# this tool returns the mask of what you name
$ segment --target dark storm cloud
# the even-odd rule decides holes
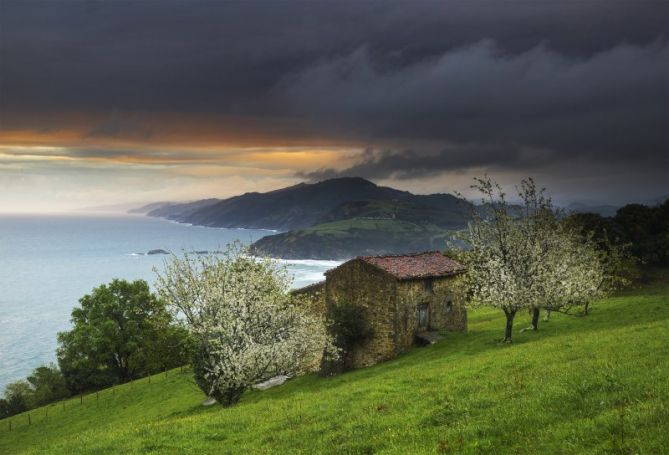
[[[3,118],[34,112],[171,112],[243,116],[251,127],[281,120],[290,122],[292,135],[314,135],[377,149],[362,156],[346,172],[373,177],[413,177],[475,166],[525,167],[544,166],[577,158],[595,171],[602,162],[628,162],[631,167],[667,167],[667,31],[668,9],[665,1],[617,0],[548,1],[306,2],[118,1],[110,2],[59,2],[3,1],[0,9],[0,129]],[[151,132],[113,118],[82,135],[111,138],[123,131],[150,139]],[[340,171],[324,170],[312,176],[337,175]]]
[[[504,166],[516,169],[527,169],[545,164],[551,158],[549,154],[528,150],[522,147],[511,147],[482,144],[468,144],[446,149],[436,152],[425,152],[419,153],[413,150],[406,150],[400,151],[367,149],[361,155],[354,158],[355,162],[352,166],[340,170],[324,168],[311,172],[304,172],[299,175],[312,181],[316,181],[345,176],[362,176],[374,179],[382,179],[390,177],[398,179],[412,179],[422,177],[436,176],[447,170],[461,169],[470,167],[487,166],[503,161]]]
[[[374,66],[366,49],[362,48],[350,55],[309,68],[285,84],[285,103],[297,103],[299,110],[309,112],[309,118],[339,125],[348,124],[351,132],[362,127],[370,142],[400,143],[415,140],[430,141],[434,144],[422,153],[407,151],[366,153],[352,168],[342,171],[325,170],[313,173],[312,177],[343,174],[383,177],[411,178],[420,170],[428,175],[444,170],[490,165],[518,168],[576,159],[612,162],[633,159],[638,165],[667,170],[667,65],[669,54],[666,42],[658,40],[645,46],[621,44],[586,58],[570,59],[541,45],[517,55],[502,54],[492,41],[484,41],[446,53],[432,60],[391,72],[379,72]]]
[[[3,108],[92,107],[96,108],[243,111],[260,115],[268,106],[267,93],[287,75],[298,73],[321,62],[337,61],[364,47],[381,73],[416,67],[447,52],[488,39],[494,41],[501,51],[513,55],[525,52],[543,43],[555,52],[573,58],[586,58],[622,43],[649,45],[666,32],[666,3],[640,0],[620,1],[612,0],[495,2],[491,1],[399,2],[284,2],[132,1],[96,2],[70,1],[49,2],[29,1],[3,1],[0,50],[2,54]]]

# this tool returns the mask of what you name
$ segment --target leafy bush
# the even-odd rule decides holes
[[[352,304],[346,301],[340,301],[329,306],[327,311],[328,329],[332,337],[334,345],[337,349],[339,355],[333,356],[325,354],[321,367],[321,375],[334,375],[350,369],[350,355],[353,349],[371,338],[375,334],[372,327],[363,308]]]
[[[53,402],[66,397],[70,395],[64,376],[56,366],[52,364],[38,367],[26,378],[32,389],[31,398],[31,407],[36,407]]]
[[[21,380],[10,383],[5,387],[4,398],[0,400],[0,417],[8,417],[25,411],[31,409],[31,399],[32,391],[29,383],[24,380]]]

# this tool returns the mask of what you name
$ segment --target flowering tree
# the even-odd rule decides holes
[[[302,373],[317,364],[323,351],[330,343],[322,316],[304,307],[307,303],[295,301],[289,294],[290,276],[285,268],[269,258],[254,258],[238,244],[229,246],[222,256],[174,256],[166,263],[164,272],[158,274],[158,291],[175,312],[180,314],[197,342],[193,363],[196,382],[204,392],[225,406],[235,404],[247,388],[256,383],[280,374],[294,375]]]
[[[535,264],[532,268],[534,275],[532,280],[539,293],[537,303],[532,308],[532,330],[538,330],[539,312],[542,307],[549,315],[551,311],[569,312],[571,309],[583,307],[586,315],[591,302],[605,296],[629,283],[633,274],[633,263],[627,251],[627,246],[612,244],[607,237],[595,241],[595,233],[573,225],[560,211],[553,208],[550,200],[544,196],[544,189],[538,191],[532,179],[522,181],[519,195],[523,203],[524,211],[522,218],[516,222],[524,232],[527,248],[532,254],[528,255],[527,262]]]
[[[481,193],[481,210],[472,210],[472,219],[467,230],[462,239],[468,244],[469,249],[466,255],[467,273],[464,279],[464,283],[468,290],[470,305],[483,305],[499,308],[505,313],[506,319],[505,342],[511,342],[513,323],[516,313],[523,308],[530,308],[533,302],[528,297],[527,287],[523,282],[524,270],[527,266],[523,249],[523,240],[519,230],[515,228],[513,218],[501,187],[488,178],[478,179],[472,188]]]
[[[562,222],[556,222],[550,231],[543,233],[542,241],[545,252],[542,258],[544,267],[540,267],[540,274],[534,278],[541,286],[539,290],[542,294],[538,300],[536,305],[532,307],[532,321],[530,329],[538,330],[539,314],[541,308],[545,309],[549,315],[551,311],[567,312],[572,308],[587,305],[593,300],[605,296],[606,290],[603,284],[606,279],[606,271],[604,257],[588,237],[581,237]]]
[[[532,179],[522,180],[519,195],[522,204],[514,206],[507,203],[505,194],[497,183],[486,177],[478,180],[472,187],[482,194],[482,205],[472,212],[473,218],[463,239],[471,246],[466,254],[468,270],[465,279],[472,305],[486,305],[502,309],[506,317],[505,342],[511,342],[514,317],[520,309],[529,309],[532,314],[532,329],[537,329],[541,308],[557,311],[578,305],[583,305],[603,294],[607,278],[604,257],[589,238],[580,235],[561,222],[557,212],[543,189],[538,190]]]

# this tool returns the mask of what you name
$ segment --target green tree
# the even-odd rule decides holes
[[[93,289],[92,293],[80,298],[80,306],[72,311],[72,330],[58,334],[59,346],[57,352],[59,366],[66,379],[69,388],[73,393],[125,382],[160,370],[165,367],[183,363],[179,347],[170,345],[177,339],[171,326],[172,319],[163,302],[150,292],[148,284],[143,279],[131,282],[124,280],[114,280],[110,283]]]
[[[32,389],[31,407],[36,407],[44,405],[60,399],[69,396],[69,391],[64,377],[56,365],[44,365],[37,368],[26,378]]]
[[[669,199],[656,207],[650,207],[639,204],[628,204],[617,211],[614,221],[619,225],[626,235],[625,241],[631,243],[631,253],[638,257],[642,263],[661,266],[669,264]]]
[[[4,393],[4,399],[0,400],[0,417],[8,417],[25,411],[31,409],[32,389],[29,383],[24,380],[20,380],[8,384],[5,388]]]

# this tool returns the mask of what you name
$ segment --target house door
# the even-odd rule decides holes
[[[418,330],[427,330],[429,323],[429,313],[428,304],[422,304],[418,306]]]

